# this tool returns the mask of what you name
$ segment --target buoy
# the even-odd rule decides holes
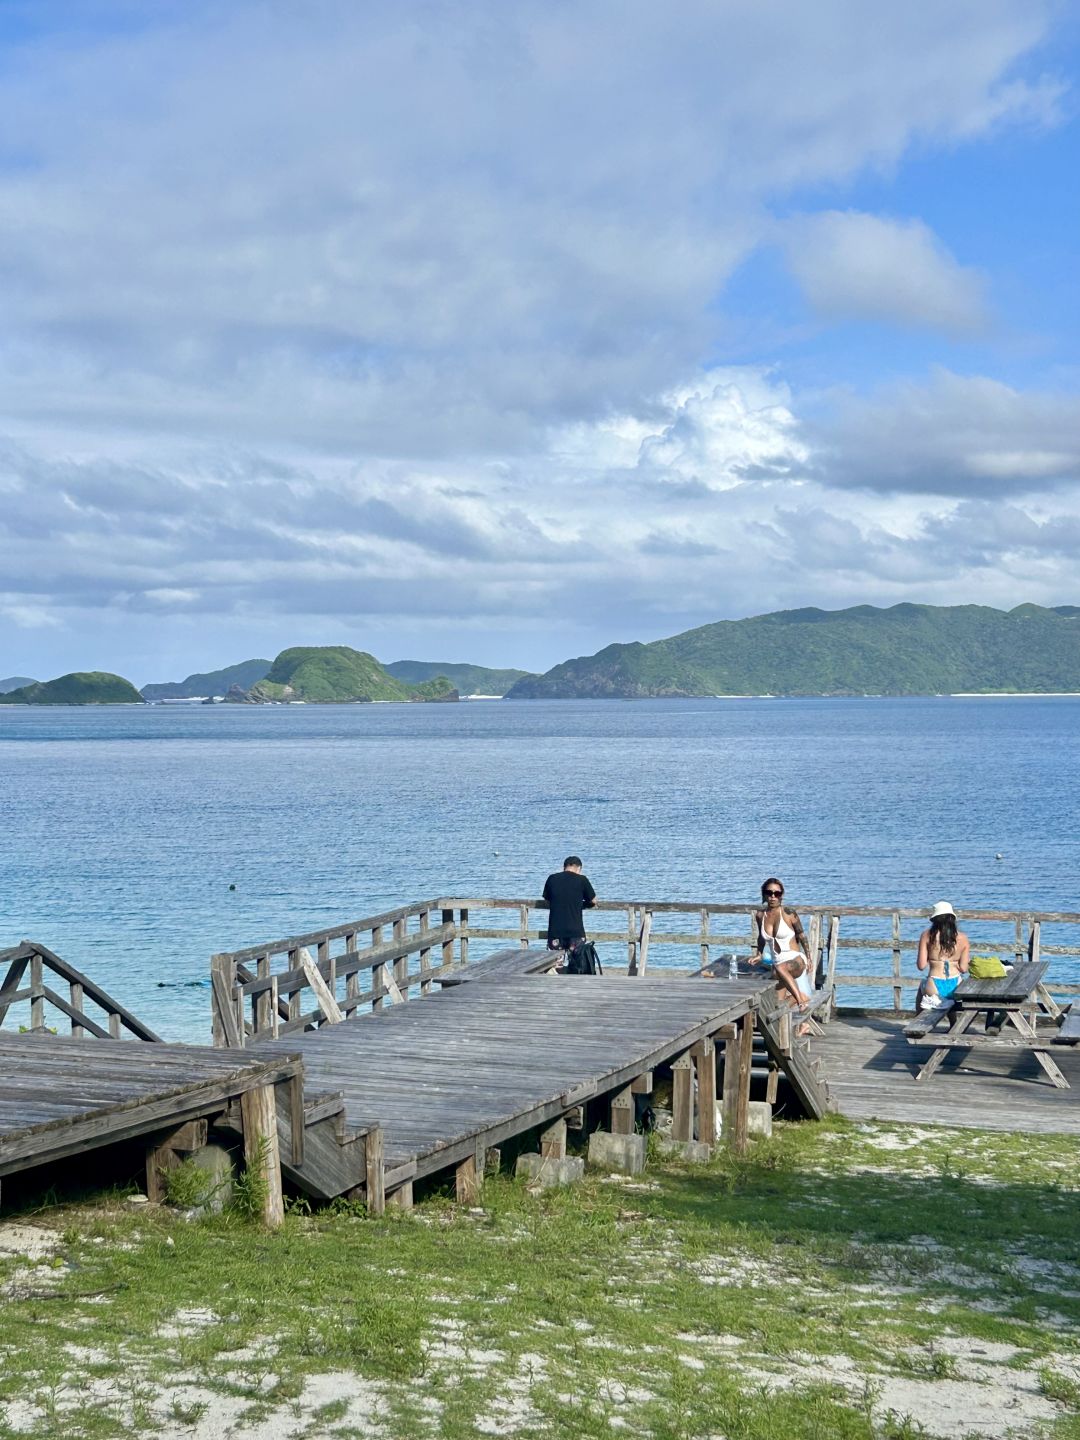
[[[234,891],[236,890],[236,886],[234,883],[229,885],[229,891]]]
[[[997,852],[995,855],[995,861],[1003,861],[1004,857],[1003,853]]]

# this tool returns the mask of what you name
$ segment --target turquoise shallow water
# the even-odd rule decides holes
[[[477,702],[453,706],[0,708],[0,944],[39,939],[97,978],[169,1038],[205,1039],[209,1004],[204,990],[157,987],[206,977],[209,954],[355,917],[436,893],[537,894],[547,872],[576,850],[603,898],[752,900],[765,873],[780,874],[793,902],[924,904],[947,896],[955,905],[1080,910],[1077,894],[1080,699],[1019,698],[602,702]]]

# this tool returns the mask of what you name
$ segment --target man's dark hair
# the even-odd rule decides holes
[[[563,864],[564,869],[576,866],[581,867],[583,863],[580,857],[574,855],[570,855],[564,859]]]

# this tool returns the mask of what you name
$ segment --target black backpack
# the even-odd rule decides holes
[[[602,968],[595,944],[591,941],[586,940],[581,942],[572,949],[567,960],[564,973],[580,975],[593,975],[602,974]]]

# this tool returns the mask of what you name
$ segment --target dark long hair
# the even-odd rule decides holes
[[[941,915],[930,920],[930,927],[932,934],[937,940],[940,953],[951,954],[956,948],[958,932],[955,915]]]

